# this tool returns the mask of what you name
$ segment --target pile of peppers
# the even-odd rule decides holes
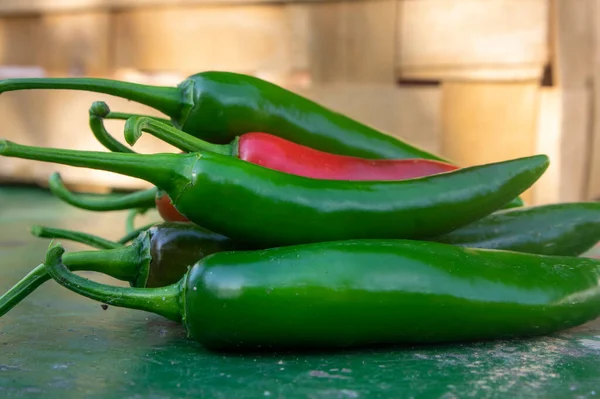
[[[89,111],[89,129],[108,151],[100,152],[27,146],[0,139],[0,155],[114,172],[148,181],[153,188],[119,196],[86,196],[69,191],[57,173],[50,175],[49,189],[58,198],[78,208],[101,212],[130,209],[126,236],[115,242],[86,233],[33,225],[31,233],[42,238],[73,240],[91,246],[89,251],[67,252],[60,243],[51,244],[42,263],[0,297],[0,315],[4,315],[44,282],[52,280],[69,290],[104,304],[152,312],[183,325],[189,338],[214,351],[326,350],[377,345],[403,345],[517,338],[548,334],[582,324],[600,316],[600,261],[584,255],[600,241],[600,203],[588,202],[528,206],[518,197],[543,175],[550,162],[544,154],[467,167],[463,167],[255,76],[210,70],[190,76],[177,87],[160,87],[98,78],[41,78],[0,80],[0,92],[35,89],[92,91],[125,98],[154,108],[169,118],[111,112],[106,102],[94,102]],[[181,150],[176,153],[140,154],[131,149],[145,132]],[[73,273],[82,270],[99,272],[130,283],[130,287],[104,285]],[[155,208],[163,221],[135,229],[135,216]],[[124,119],[124,145],[105,129],[105,119]]]

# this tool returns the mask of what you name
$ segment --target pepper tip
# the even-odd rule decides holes
[[[54,243],[54,240],[52,240],[49,245],[49,248],[46,254],[46,258],[44,263],[47,265],[53,265],[57,263],[57,262],[61,262],[61,258],[65,250],[63,246],[59,243]]]
[[[107,117],[110,112],[110,109],[106,102],[102,101],[94,101],[90,107],[89,112],[90,116],[94,116],[98,117],[103,118]]]
[[[35,236],[39,238],[42,233],[43,229],[42,226],[38,225],[34,225],[30,227],[30,233]]]
[[[132,117],[127,119],[124,128],[124,134],[126,142],[131,146],[132,146],[138,141],[142,134],[142,126],[151,118],[143,117]]]

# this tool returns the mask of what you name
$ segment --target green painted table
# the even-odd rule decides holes
[[[49,281],[0,320],[0,398],[24,397],[47,398],[171,398],[194,397],[221,398],[378,398],[494,398],[498,397],[589,398],[600,396],[600,320],[553,336],[534,339],[432,347],[420,347],[327,353],[227,356],[207,352],[197,344],[186,339],[182,327],[151,314],[111,307],[103,311],[98,303],[78,296]],[[0,291],[3,292],[42,260],[49,241],[32,237],[27,229],[34,224],[82,230],[116,240],[124,233],[125,212],[99,213],[77,210],[56,200],[43,190],[23,188],[0,188]],[[90,273],[90,277],[102,282],[124,285],[106,277]],[[156,219],[156,213],[146,215],[139,220],[140,225]],[[81,245],[62,241],[68,250],[86,249]]]

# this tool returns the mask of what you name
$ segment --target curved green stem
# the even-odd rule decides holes
[[[131,209],[128,213],[128,215],[126,221],[126,233],[132,233],[132,232],[137,230],[135,227],[135,218],[139,215],[143,215],[150,209],[148,208],[138,208],[136,209]]]
[[[141,233],[147,230],[155,225],[157,223],[151,223],[136,229],[132,230],[129,232],[127,234],[117,241],[120,244],[125,244],[135,238]]]
[[[19,79],[7,79],[0,81],[0,93],[5,92],[19,90],[44,89],[56,89],[89,91],[112,95],[134,101],[156,109],[172,118],[178,118],[186,106],[184,97],[181,89],[176,87],[152,86],[100,78],[23,78]]]
[[[98,283],[84,278],[73,273],[63,264],[62,257],[65,248],[58,244],[49,249],[44,263],[51,277],[61,285],[72,291],[84,296],[110,305],[146,311],[155,313],[174,321],[181,321],[180,298],[182,291],[182,283],[185,277],[179,282],[162,288],[131,288],[117,287]]]
[[[124,131],[125,138],[128,143],[133,146],[141,136],[143,132],[147,132],[183,151],[190,152],[207,151],[224,155],[237,155],[238,139],[234,140],[232,143],[223,145],[210,143],[195,137],[189,134],[171,126],[148,117],[134,117],[127,120],[125,124]]]
[[[141,190],[130,194],[125,194],[120,196],[110,195],[96,195],[92,197],[87,197],[83,195],[70,192],[63,182],[59,173],[55,172],[49,177],[49,189],[54,195],[63,201],[78,208],[94,211],[112,211],[129,209],[134,208],[151,208],[155,207],[155,198],[158,191],[156,187],[145,190]]]
[[[134,154],[86,151],[47,148],[21,145],[5,140],[0,140],[0,155],[75,166],[103,170],[138,178],[149,182],[167,192],[179,191],[190,183],[191,171],[201,154]]]
[[[114,138],[106,129],[104,125],[104,119],[110,114],[110,110],[107,104],[102,101],[96,101],[91,106],[89,110],[89,126],[97,140],[105,147],[111,151],[116,152],[134,153],[136,152],[124,145]]]
[[[144,273],[145,262],[149,261],[139,245],[133,245],[102,251],[84,251],[65,254],[64,261],[71,271],[91,271],[103,273],[120,280],[132,282],[137,280],[140,270]],[[35,290],[51,278],[46,267],[42,264],[35,268],[0,297],[0,316],[5,314]]]
[[[125,120],[136,117],[147,117],[166,124],[168,125],[172,125],[171,121],[168,119],[158,117],[154,116],[138,114],[129,113],[115,112],[110,111],[107,115],[104,116],[104,119],[117,120]]]
[[[41,285],[52,278],[50,276],[47,272],[44,264],[40,264],[30,272],[22,279],[1,296],[0,297],[0,317],[5,314]]]
[[[59,239],[66,239],[91,246],[98,249],[113,249],[123,247],[123,244],[108,240],[101,237],[85,233],[63,229],[40,226],[41,225],[35,225],[31,227],[31,232],[34,236],[42,238]]]

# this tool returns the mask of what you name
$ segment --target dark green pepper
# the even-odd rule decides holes
[[[174,222],[156,225],[140,233],[131,245],[125,246],[87,234],[37,226],[31,230],[34,235],[49,238],[65,238],[93,246],[108,249],[103,251],[84,251],[65,254],[64,263],[72,270],[82,270],[100,272],[121,280],[128,281],[132,287],[161,287],[178,281],[188,268],[198,260],[213,253],[227,250],[247,248],[244,245],[190,223],[178,223]],[[7,312],[43,283],[51,279],[42,263],[0,297],[0,316]]]
[[[350,240],[317,243],[252,251],[228,251],[211,255],[197,262],[178,283],[163,288],[145,289],[116,287],[97,283],[71,273],[60,263],[64,249],[59,244],[48,251],[45,264],[51,276],[60,284],[77,293],[111,305],[153,312],[184,325],[189,336],[211,350],[273,350],[359,347],[364,345],[440,343],[525,337],[547,334],[582,324],[600,316],[600,261],[586,258],[542,256],[505,251],[466,248],[433,242],[402,240]]]
[[[177,210],[191,221],[233,239],[252,243],[261,247],[358,238],[406,238],[415,239],[441,235],[479,219],[499,209],[532,185],[544,172],[548,165],[548,157],[540,155],[460,169],[455,171],[402,181],[341,181],[314,179],[283,173],[231,157],[208,152],[181,154],[127,154],[54,149],[25,146],[6,141],[0,141],[0,155],[106,170],[139,178],[150,182],[168,194]]]
[[[568,203],[544,205],[499,211],[439,237],[435,237],[433,241],[475,248],[500,249],[546,255],[577,256],[589,250],[600,241],[600,202],[584,202],[582,203]]]
[[[442,160],[441,158],[381,132],[276,85],[252,76],[228,72],[209,71],[192,75],[176,87],[152,86],[99,78],[41,78],[7,79],[0,82],[0,93],[17,90],[40,89],[61,89],[82,90],[102,93],[124,98],[149,106],[169,116],[174,126],[184,131],[215,143],[228,143],[237,136],[249,132],[266,132],[311,147],[332,153],[370,158],[424,158]]]

